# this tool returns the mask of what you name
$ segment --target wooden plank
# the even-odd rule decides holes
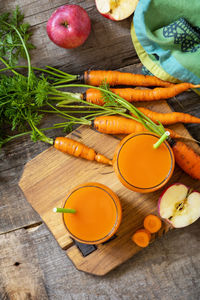
[[[24,198],[23,194],[17,185],[18,181],[19,181],[19,177],[22,171],[22,167],[18,167],[9,169],[0,173],[0,183],[1,181],[0,188],[0,234],[17,229],[18,228],[36,223],[41,222],[41,218],[39,216],[31,207]]]
[[[105,277],[91,276],[82,272],[77,272],[69,259],[68,259],[44,224],[34,228],[26,229],[22,229],[6,234],[0,236],[0,299],[5,300],[28,300],[26,299],[59,300],[63,299],[70,300],[102,300],[106,299],[126,300],[133,299],[155,300],[159,299],[186,300],[190,299],[195,300],[199,300],[200,290],[200,254],[199,249],[200,245],[199,234],[200,221],[186,228],[178,230],[174,230],[130,259]]]
[[[33,143],[30,138],[31,137],[27,135],[12,141],[5,145],[4,145],[0,151],[0,173],[7,170],[18,167],[23,167],[24,164],[29,160],[43,151],[49,147],[49,144],[47,144],[39,142]],[[41,126],[45,128],[46,127],[51,127],[55,123],[63,121],[63,119],[55,116],[44,116]],[[48,136],[54,138],[59,135],[63,135],[63,133],[62,129],[57,129],[55,130],[49,130],[47,133]],[[18,177],[19,179],[20,175],[19,173]]]
[[[138,229],[142,227],[142,223],[145,216],[150,213],[156,213],[157,209],[157,203],[161,190],[150,194],[141,194],[133,192],[125,188],[118,180],[111,166],[106,166],[68,156],[51,147],[47,150],[36,157],[26,165],[21,179],[19,184],[27,199],[45,222],[63,249],[69,248],[66,252],[78,269],[97,275],[103,275],[129,258],[141,249],[131,242],[131,235]],[[117,238],[107,244],[98,246],[97,250],[84,259],[76,247],[70,247],[72,242],[64,226],[61,214],[55,216],[52,210],[55,207],[62,207],[67,192],[76,185],[82,183],[92,181],[96,181],[109,186],[119,197],[121,200],[123,212],[123,221],[117,234]],[[115,137],[101,134],[83,126],[78,128],[78,131],[72,132],[69,136],[78,140],[93,148],[109,157],[113,156],[114,150],[119,142]],[[174,174],[169,183],[176,182],[182,182],[189,186],[196,188],[200,188],[200,183],[192,179],[176,167]],[[169,106],[164,101],[157,103],[147,104],[151,109],[169,112],[170,110]],[[179,133],[186,136],[190,136],[182,124],[172,126]],[[200,151],[199,146],[195,145],[197,151]],[[169,227],[162,227],[167,231]]]
[[[40,142],[34,143],[31,141],[29,135],[11,142],[3,147],[0,151],[0,234],[33,224],[36,224],[41,221],[39,216],[26,201],[24,196],[18,186],[18,182],[22,173],[25,163],[49,147],[49,145]],[[61,130],[57,130],[53,132],[52,131],[48,132],[49,137],[54,137],[63,134]],[[58,121],[58,119],[50,120],[50,118],[45,118],[43,126],[47,126],[52,122]]]
[[[2,235],[0,237],[0,270],[1,268],[0,277],[0,299],[14,299],[18,300],[29,299],[48,299],[44,282],[44,278],[39,265],[38,259],[33,246],[28,253],[25,245],[28,243],[30,248],[31,243],[30,237],[26,233],[25,228],[24,230],[12,232],[13,233]]]
[[[18,4],[26,16],[25,21],[30,23],[33,27],[31,29],[33,33],[32,40],[36,47],[36,49],[31,51],[32,64],[36,66],[43,67],[47,65],[55,66],[70,73],[77,74],[89,68],[110,68],[114,69],[139,62],[138,58],[133,47],[130,35],[130,25],[131,17],[121,22],[114,22],[103,17],[97,10],[92,0],[84,1],[68,1],[69,4],[77,4],[85,8],[91,18],[92,26],[91,34],[85,44],[75,49],[64,49],[57,46],[49,40],[46,31],[46,23],[53,11],[58,7],[67,3],[62,0],[56,1],[52,1],[42,0],[39,6],[35,1],[9,1],[9,5],[7,5],[7,1],[3,0],[0,7],[5,11],[12,9]]]
[[[129,26],[130,28],[130,21],[128,20],[123,21],[124,27],[118,25],[118,29],[110,20],[103,20],[101,15],[93,9],[91,14],[95,21],[92,28],[92,31],[87,41],[81,47],[71,50],[60,48],[51,42],[50,42],[46,33],[46,24],[34,26],[33,30],[34,34],[32,39],[34,44],[37,45],[37,48],[31,52],[33,57],[32,62],[35,66],[40,66],[40,67],[51,64],[51,65],[66,71],[70,73],[77,74],[89,68],[104,69],[110,68],[114,69],[139,62],[130,39]],[[49,16],[46,16],[45,22],[46,22]],[[36,54],[40,51],[40,57]],[[44,19],[44,14],[40,17]],[[31,22],[30,17],[29,20]]]

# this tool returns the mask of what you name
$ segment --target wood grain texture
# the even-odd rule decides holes
[[[1,172],[0,177],[0,234],[11,231],[15,229],[20,228],[23,226],[28,226],[35,223],[41,222],[39,215],[35,213],[31,207],[27,202],[24,197],[22,191],[18,188],[17,184],[19,180],[19,175],[21,175],[21,167],[18,167]]]
[[[132,234],[138,229],[142,227],[144,217],[151,213],[157,213],[157,203],[161,190],[153,193],[144,194],[136,193],[127,189],[120,183],[115,174],[112,167],[103,165],[97,163],[75,158],[62,153],[52,147],[47,150],[36,157],[26,165],[21,179],[19,184],[25,195],[28,201],[39,214],[53,234],[59,244],[63,249],[67,249],[67,254],[78,269],[90,273],[97,275],[104,275],[111,270],[141,250],[141,248],[135,245],[131,240]],[[105,245],[99,245],[96,251],[86,257],[83,257],[77,247],[72,245],[72,241],[67,232],[63,223],[61,214],[56,214],[51,210],[55,207],[62,207],[67,193],[77,185],[90,181],[102,183],[110,187],[119,197],[122,204],[123,216],[121,225],[117,233],[117,238]],[[119,142],[118,139],[112,136],[101,134],[87,127],[83,126],[69,135],[69,136],[93,148],[108,157],[112,158],[115,149]],[[200,183],[192,179],[184,173],[177,167],[171,179],[168,184],[179,181],[195,188],[200,188]],[[178,132],[184,136],[189,136],[183,125],[179,124],[174,126]],[[159,110],[163,112],[171,112],[169,107],[164,101],[159,103]],[[154,110],[158,109],[158,104],[151,103],[146,105]],[[162,230],[168,231],[169,227],[164,223]],[[199,147],[195,145],[196,149],[200,151]]]
[[[38,214],[34,212],[34,211],[26,200],[23,194],[18,186],[18,182],[22,174],[23,168],[25,163],[40,153],[44,150],[48,148],[48,145],[41,143],[34,143],[31,141],[29,136],[25,136],[4,146],[0,151],[0,234],[7,232],[12,231],[19,228],[28,226],[32,224],[36,224],[41,221],[41,220]],[[49,136],[54,137],[62,134],[61,130],[48,132]],[[50,118],[46,118],[43,125],[48,127],[48,125],[52,120],[50,122]],[[54,121],[58,121],[55,118]]]
[[[0,6],[4,12],[5,11],[15,8],[16,4],[19,4],[21,8],[25,13],[25,21],[28,21],[31,25],[31,29],[33,33],[32,42],[36,45],[36,49],[31,51],[32,63],[35,66],[43,67],[47,65],[55,66],[70,73],[71,72],[75,74],[91,68],[107,68],[116,69],[131,64],[140,62],[133,48],[130,32],[131,17],[120,22],[114,22],[101,16],[97,10],[93,0],[89,0],[71,1],[67,1],[67,4],[77,4],[83,7],[87,12],[91,20],[92,26],[91,33],[85,44],[75,49],[64,49],[57,46],[50,41],[46,33],[46,25],[47,21],[55,9],[62,5],[66,4],[66,1],[61,0],[57,1],[53,1],[44,0],[40,1],[40,5],[36,5],[37,1],[8,0],[10,1],[2,0]]]
[[[1,270],[0,275],[0,298],[3,299],[24,300],[27,299],[48,299],[44,284],[43,285],[44,279],[43,274],[40,269],[37,257],[34,252],[34,248],[26,254],[26,243],[30,242],[25,229],[23,236],[20,231],[16,231],[10,234],[0,235],[0,250],[1,254],[0,261],[0,266]]]
[[[200,221],[182,230],[174,230],[170,232],[164,237],[158,239],[151,245],[108,274],[103,277],[93,276],[82,272],[78,272],[62,250],[44,224],[31,229],[21,229],[8,234],[0,235],[0,300],[25,300],[29,299],[40,300],[127,300],[134,299],[138,300],[142,299],[147,300],[199,300],[200,290],[200,271],[199,267],[200,263],[200,256],[199,249],[200,245],[199,232]],[[38,297],[19,297],[24,296],[24,292],[32,296],[34,295]],[[18,262],[18,267],[14,264]]]

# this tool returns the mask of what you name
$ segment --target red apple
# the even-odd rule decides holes
[[[107,18],[115,21],[119,21],[127,18],[134,12],[136,7],[139,0],[95,0],[97,9],[103,16]]]
[[[65,5],[60,7],[52,14],[47,23],[47,33],[50,39],[57,45],[63,48],[68,48],[66,49],[74,48],[78,47],[84,43],[89,35],[91,30],[91,24],[90,19],[86,11],[81,7],[77,5]]]
[[[167,188],[162,194],[159,199],[158,206],[158,210],[161,217],[165,219],[170,223],[176,228],[184,227],[189,225],[196,221],[200,216],[200,193],[196,191],[193,191],[188,187],[183,184],[179,183],[175,183]]]

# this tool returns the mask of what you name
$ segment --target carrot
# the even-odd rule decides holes
[[[147,216],[146,216],[144,220],[144,228],[150,232],[151,233],[155,233],[159,231],[162,225],[162,223],[159,217],[156,216],[152,214],[151,214]]]
[[[102,133],[109,134],[127,134],[148,131],[142,124],[132,119],[127,118],[119,116],[99,116],[94,119],[92,125],[96,130]],[[178,134],[177,133],[170,129],[165,129],[170,132],[170,136],[173,138],[184,138]]]
[[[103,155],[99,153],[97,153],[95,157],[95,160],[100,163],[109,164],[107,165],[112,165],[112,161]]]
[[[130,102],[137,101],[154,101],[163,99],[167,99],[175,96],[191,88],[199,88],[200,86],[200,85],[194,85],[190,83],[179,83],[181,84],[170,85],[172,86],[152,89],[134,89],[130,88],[116,89],[110,89],[112,92],[118,95],[126,100]],[[86,101],[94,103],[100,105],[104,105],[104,102],[101,91],[94,89],[91,88],[86,91],[85,96]]]
[[[139,230],[138,230],[133,234],[132,238],[133,242],[140,247],[147,247],[149,244],[151,237],[151,236],[150,232],[145,229],[141,229]]]
[[[182,122],[183,123],[196,123],[200,124],[200,118],[193,116],[189,114],[177,112],[166,113],[162,113],[154,112],[148,109],[143,107],[139,107],[138,109],[149,118],[156,123],[160,122],[164,125],[168,125]]]
[[[54,147],[62,152],[72,155],[76,157],[80,157],[91,161],[95,160],[100,163],[109,164],[107,165],[112,165],[112,161],[100,154],[95,154],[97,153],[93,150],[95,149],[90,148],[83,144],[72,139],[65,137],[58,137],[55,139],[54,146]]]
[[[176,141],[172,140],[170,144],[173,150],[173,151],[175,158],[176,163],[180,166],[180,168],[186,172],[189,175],[195,179],[199,179],[200,181],[200,156],[191,148],[184,143],[180,141]]]
[[[92,125],[97,131],[108,134],[129,134],[135,132],[147,131],[147,129],[140,123],[134,120],[126,118],[119,116],[100,116],[95,118]]]
[[[108,70],[109,71],[101,70],[93,70],[89,71],[85,71],[84,74],[84,82],[87,84],[95,86],[100,86],[105,80],[110,86],[123,85],[144,86],[160,86],[167,87],[172,85],[172,83],[165,81],[162,80],[154,76],[153,76],[138,74],[127,73],[118,71],[114,71]]]

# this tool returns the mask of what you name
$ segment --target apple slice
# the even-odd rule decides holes
[[[188,187],[183,184],[179,183],[175,183],[166,189],[162,194],[159,199],[158,206],[158,210],[161,217],[165,219],[170,223],[176,228],[181,228],[189,225],[196,221],[200,216],[200,193],[196,191],[193,191]]]
[[[107,18],[115,21],[119,21],[127,18],[134,12],[136,7],[139,0],[96,0],[96,5],[97,9],[103,16]]]

